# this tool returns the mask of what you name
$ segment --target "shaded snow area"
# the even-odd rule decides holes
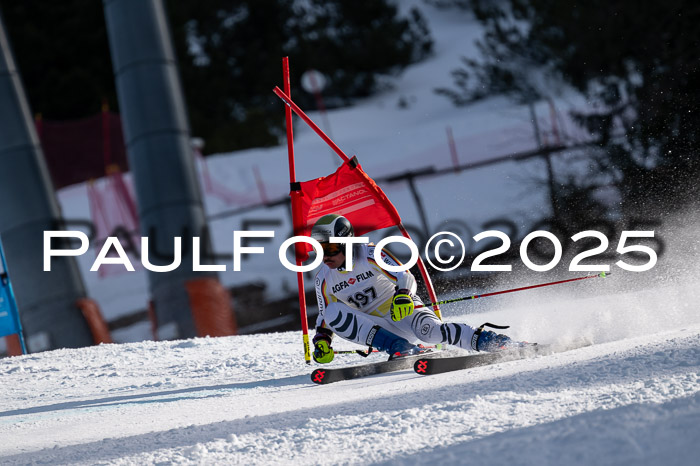
[[[654,290],[634,296],[646,302],[646,311],[636,306],[630,296],[616,295],[590,302],[590,313],[581,306],[561,307],[562,302],[530,311],[530,321],[539,318],[548,325],[514,328],[513,336],[559,334],[558,342],[576,337],[572,329],[585,320],[581,333],[592,335],[595,345],[569,352],[427,377],[406,371],[320,386],[310,383],[311,368],[303,363],[300,332],[163,342],[144,342],[55,351],[0,360],[3,405],[0,411],[0,464],[288,464],[474,464],[590,465],[693,464],[700,453],[700,318],[692,308],[678,308],[672,325],[664,325],[663,295],[673,294],[686,302],[697,302],[697,287]],[[631,327],[629,338],[612,339],[636,311],[644,325]],[[355,356],[337,357],[332,366],[365,363]],[[478,315],[480,322],[504,317],[497,313]],[[338,349],[350,349],[350,344],[337,343]]]

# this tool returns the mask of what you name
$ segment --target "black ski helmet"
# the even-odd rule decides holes
[[[354,237],[354,230],[350,222],[343,216],[335,214],[328,214],[316,221],[311,231],[311,237],[321,243],[328,243],[330,237]]]

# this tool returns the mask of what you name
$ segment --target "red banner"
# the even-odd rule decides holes
[[[128,172],[128,163],[119,113],[104,112],[93,116],[77,120],[63,121],[37,120],[36,124],[47,164],[56,189],[88,180],[105,176],[107,167],[111,164],[116,164],[122,172]]]
[[[301,205],[299,210],[300,218],[294,218],[294,227],[296,235],[310,236],[312,226],[321,217],[328,214],[339,214],[347,218],[352,224],[357,236],[376,230],[397,225],[401,222],[400,216],[385,194],[365,172],[354,158],[342,164],[334,174],[300,183],[302,194],[300,198]]]

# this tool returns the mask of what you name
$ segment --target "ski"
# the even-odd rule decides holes
[[[563,352],[591,345],[592,343],[586,340],[582,340],[567,344],[533,344],[522,347],[497,352],[470,354],[461,356],[441,358],[433,358],[419,357],[414,362],[414,370],[417,374],[424,375],[431,375],[504,362],[529,358],[540,355],[546,355]]]
[[[335,368],[321,368],[314,370],[311,374],[311,380],[317,384],[326,384],[379,374],[397,371],[412,368],[416,359],[427,360],[427,354],[438,354],[438,352],[428,352],[422,354],[373,363],[354,366]]]

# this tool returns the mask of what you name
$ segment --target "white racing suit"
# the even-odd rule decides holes
[[[372,328],[377,325],[415,344],[421,342],[432,344],[444,343],[467,349],[475,349],[476,342],[471,343],[476,329],[465,324],[451,323],[443,323],[430,308],[424,307],[422,301],[415,294],[417,286],[415,279],[409,271],[397,272],[390,272],[382,268],[374,261],[374,245],[360,244],[353,248],[353,268],[352,273],[341,268],[331,269],[324,264],[317,274],[315,282],[319,311],[316,327],[330,330],[344,339],[368,346],[373,336]],[[390,310],[394,294],[399,289],[408,289],[416,306],[413,314],[396,323],[391,319]],[[385,250],[380,254],[385,263],[394,266],[402,264]]]

